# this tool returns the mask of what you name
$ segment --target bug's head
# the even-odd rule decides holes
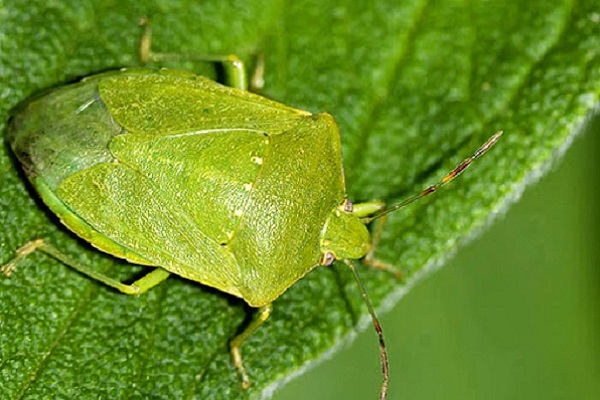
[[[352,212],[352,205],[347,199],[340,205],[332,210],[327,219],[321,235],[321,250],[324,256],[321,264],[326,265],[330,264],[336,259],[359,259],[365,256],[370,248],[370,236],[366,227],[359,217]]]

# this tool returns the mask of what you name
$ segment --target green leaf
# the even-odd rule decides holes
[[[265,95],[295,107],[332,113],[341,126],[348,194],[355,201],[379,198],[391,204],[438,180],[496,130],[506,131],[499,144],[459,179],[440,192],[389,217],[377,256],[403,270],[408,282],[402,286],[386,274],[364,268],[360,271],[372,301],[380,310],[390,307],[424,274],[440,264],[461,243],[482,228],[564,151],[600,97],[600,16],[596,2],[534,1],[469,3],[446,1],[362,2],[284,1],[175,1],[148,1],[25,2],[0,8],[0,115],[3,131],[12,109],[36,91],[63,84],[102,70],[138,65],[139,17],[151,16],[156,50],[171,52],[237,54],[250,62],[258,51],[266,56]],[[343,342],[369,320],[351,275],[342,265],[316,269],[275,302],[271,320],[246,342],[243,352],[254,386],[242,393],[228,353],[228,342],[249,318],[252,310],[234,298],[176,277],[138,298],[123,295],[85,278],[45,256],[35,254],[7,279],[0,278],[0,384],[4,398],[258,398]],[[9,260],[20,245],[42,236],[85,263],[127,280],[142,271],[94,251],[60,226],[27,184],[6,146],[1,146],[0,263]],[[184,63],[171,66],[212,74],[208,67]]]

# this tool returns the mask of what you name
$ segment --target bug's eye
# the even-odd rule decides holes
[[[348,199],[345,199],[343,205],[343,207],[344,211],[348,212],[352,212],[353,210],[353,206],[352,202]]]
[[[333,253],[328,251],[324,253],[323,253],[320,261],[320,265],[327,266],[328,266],[332,265],[335,260],[335,257]]]

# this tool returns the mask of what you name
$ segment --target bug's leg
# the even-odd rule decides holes
[[[403,279],[402,273],[394,267],[382,261],[375,258],[375,252],[380,240],[387,217],[383,216],[376,222],[376,226],[373,230],[371,248],[367,254],[363,259],[362,262],[370,267],[384,271],[393,275],[396,279],[401,280]],[[371,201],[369,202],[359,203],[352,205],[352,212],[360,218],[365,218],[370,216],[385,209],[385,203],[378,201]]]
[[[244,341],[258,329],[270,316],[272,309],[271,303],[265,306],[260,307],[256,315],[252,321],[241,333],[231,340],[230,344],[230,348],[233,360],[233,362],[239,373],[242,381],[242,388],[247,389],[250,385],[250,381],[243,365],[240,349]]]
[[[54,258],[84,275],[101,282],[124,293],[137,295],[145,292],[163,281],[169,276],[169,272],[161,268],[156,269],[129,285],[120,282],[94,270],[74,260],[53,246],[48,244],[42,239],[38,239],[28,243],[17,250],[15,257],[0,268],[0,269],[6,276],[10,276],[18,264],[22,260],[35,251],[38,250]]]
[[[142,18],[139,23],[143,28],[142,37],[140,43],[140,61],[143,63],[169,61],[180,61],[187,60],[219,63],[223,66],[225,83],[228,86],[243,90],[248,90],[248,85],[245,65],[238,56],[234,55],[187,54],[183,53],[161,53],[152,51],[151,47],[152,37],[151,25],[147,18]]]
[[[401,271],[394,267],[380,260],[375,258],[375,252],[381,238],[384,226],[388,216],[383,216],[376,222],[376,226],[373,231],[371,248],[367,254],[362,261],[363,263],[372,268],[381,270],[391,274],[397,279],[401,281],[403,280],[403,275]]]

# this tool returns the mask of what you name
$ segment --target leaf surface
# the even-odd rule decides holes
[[[469,3],[449,0],[392,2],[276,1],[158,1],[148,2],[121,1],[25,2],[0,6],[0,119],[4,132],[12,109],[34,93],[104,70],[136,65],[140,30],[136,23],[142,15],[150,16],[154,30],[154,46],[157,51],[212,54],[238,54],[251,65],[257,54],[265,54],[265,96],[298,108],[332,113],[341,127],[348,195],[355,202],[378,198],[392,204],[438,180],[497,130],[506,132],[495,148],[455,182],[435,195],[390,216],[376,256],[402,270],[407,280],[403,286],[384,273],[366,269],[360,271],[373,303],[379,310],[392,306],[416,281],[452,253],[457,245],[481,229],[564,151],[600,97],[600,18],[596,1],[532,1]],[[276,301],[271,319],[244,345],[243,354],[254,385],[243,393],[228,354],[228,342],[249,318],[252,310],[234,298],[175,277],[139,298],[123,295],[83,277],[45,256],[35,254],[7,279],[0,279],[0,386],[6,399],[73,398],[150,399],[196,398],[201,399],[258,398],[350,337],[355,330],[367,322],[366,311],[351,275],[342,265],[314,270]],[[42,236],[85,263],[126,280],[142,272],[95,251],[61,227],[26,183],[6,144],[1,148],[0,263],[9,260],[20,245]],[[168,65],[215,76],[211,66],[182,62]]]

